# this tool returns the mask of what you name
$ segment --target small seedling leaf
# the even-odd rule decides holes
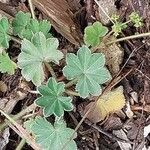
[[[9,46],[9,42],[10,38],[7,32],[8,32],[9,28],[9,23],[7,18],[2,18],[0,21],[0,45],[5,48],[8,48]]]
[[[56,38],[52,38],[46,39],[45,35],[41,32],[39,32],[34,35],[31,41],[31,43],[29,40],[25,39],[23,39],[21,48],[21,52],[18,57],[18,64],[19,66],[22,70],[22,74],[24,78],[28,81],[32,81],[35,85],[39,86],[43,82],[45,77],[44,74],[43,66],[44,62],[53,62],[58,64],[60,59],[64,58],[63,57],[63,53],[61,51],[57,50],[59,43],[57,39]]]
[[[62,120],[55,121],[54,125],[53,125],[50,123],[44,118],[40,117],[36,117],[34,121],[34,122],[31,123],[30,130],[35,137],[36,142],[40,145],[43,150],[60,150],[64,148],[64,147],[66,148],[63,150],[77,150],[77,148],[76,144],[74,140],[69,141],[71,136],[73,135],[74,131],[73,129],[66,127],[66,123]],[[75,132],[74,138],[76,138],[76,134]],[[65,147],[65,145],[67,142],[69,143]]]
[[[15,69],[17,68],[16,64],[10,59],[7,53],[3,52],[4,53],[0,53],[0,72],[5,73],[7,73],[11,75],[15,73]]]
[[[137,12],[132,12],[129,16],[130,20],[134,23],[134,26],[137,27],[137,28],[142,26],[143,24],[142,19]]]
[[[64,115],[64,111],[71,111],[73,108],[73,106],[71,102],[72,101],[70,97],[66,97],[62,95],[65,90],[65,86],[64,83],[60,82],[58,84],[54,78],[50,78],[48,81],[47,85],[41,85],[38,89],[41,95],[41,97],[40,97],[36,100],[36,104],[44,108],[43,113],[44,111],[44,116],[46,116],[46,117],[51,115],[54,114],[54,115],[59,117]]]
[[[114,32],[114,36],[116,36],[117,37],[121,32],[122,34],[122,30],[128,27],[127,26],[127,25],[120,22],[116,22],[112,27],[112,31]]]
[[[92,23],[94,24],[86,27],[84,33],[85,31],[84,36],[84,41],[87,46],[91,46],[94,47],[100,44],[101,41],[103,37],[107,34],[108,30],[107,27],[103,26],[100,22],[96,21],[98,22]]]
[[[90,50],[87,46],[83,46],[78,50],[77,55],[71,53],[67,54],[66,61],[67,65],[64,67],[63,72],[64,76],[66,76],[68,80],[77,79],[76,90],[80,95],[81,97],[85,98],[89,96],[89,94],[97,96],[101,93],[102,90],[100,84],[102,84],[108,81],[111,77],[110,73],[104,65],[105,65],[105,56],[101,53],[93,53],[92,55]]]

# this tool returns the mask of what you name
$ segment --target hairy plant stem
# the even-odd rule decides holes
[[[133,21],[129,20],[121,24],[124,25],[125,25]]]
[[[142,38],[143,37],[150,36],[150,32],[146,33],[145,33],[134,35],[129,36],[117,39],[106,43],[106,45],[108,45],[119,42],[131,39]]]
[[[76,78],[72,80],[65,85],[65,88],[68,88],[75,84],[77,81],[77,79]]]
[[[23,116],[27,113],[31,112],[32,111],[36,108],[36,105],[34,103],[32,104],[26,108],[22,110],[22,111],[17,114],[13,116],[12,117],[13,120],[15,121],[22,117]],[[2,124],[0,124],[0,132],[6,127],[8,126],[9,121],[8,120],[6,121]]]
[[[68,89],[65,89],[65,93],[69,95],[75,96],[79,96],[80,95],[76,92]],[[35,94],[41,94],[37,91],[29,91],[30,93]]]
[[[51,73],[52,77],[54,77],[57,81],[57,77],[53,69],[49,63],[48,62],[44,62],[45,65],[50,73]]]
[[[12,40],[21,45],[22,44],[21,40],[11,35],[10,36],[11,40]]]
[[[22,138],[19,144],[15,150],[22,150],[23,146],[25,145],[26,141],[24,138]]]
[[[37,18],[35,16],[33,5],[32,2],[32,0],[28,0],[29,5],[32,16],[33,19]]]
[[[74,96],[80,96],[79,93],[78,93],[74,91],[68,90],[66,88],[65,92],[66,94]]]

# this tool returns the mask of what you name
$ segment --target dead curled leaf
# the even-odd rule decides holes
[[[88,114],[87,118],[94,123],[96,123],[103,120],[111,113],[112,113],[116,112],[120,110],[124,107],[125,103],[125,98],[123,92],[123,87],[121,86],[101,96],[98,100],[94,109]],[[92,102],[88,104],[85,108],[84,112],[88,112],[87,111],[91,106],[95,102]]]
[[[1,92],[5,93],[7,90],[7,85],[2,81],[0,81],[0,92]]]
[[[98,52],[101,52],[105,54],[106,60],[106,66],[107,64],[110,71],[113,74],[111,75],[116,75],[120,70],[120,66],[122,63],[124,55],[124,51],[121,47],[120,44],[113,43],[112,45],[107,45],[107,46],[103,44],[98,50]],[[109,38],[113,40],[114,38],[115,37],[111,37]]]

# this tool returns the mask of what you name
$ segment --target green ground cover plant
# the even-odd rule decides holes
[[[114,41],[110,41],[110,43],[106,43],[102,40],[109,34],[109,29],[97,21],[91,25],[85,28],[84,37],[84,44],[78,50],[76,54],[72,53],[68,53],[66,56],[58,49],[59,45],[58,39],[51,36],[50,31],[51,27],[50,23],[46,20],[39,21],[39,20],[31,18],[30,13],[18,12],[11,24],[7,18],[1,18],[0,23],[0,43],[1,47],[5,48],[9,48],[9,43],[12,35],[19,37],[21,40],[21,51],[17,59],[17,64],[11,60],[9,56],[4,49],[0,56],[0,71],[3,73],[14,74],[15,69],[19,68],[23,77],[28,81],[30,81],[36,86],[39,97],[35,100],[35,104],[43,109],[43,115],[30,120],[25,123],[25,128],[32,134],[36,141],[44,150],[48,150],[52,149],[56,150],[60,149],[73,150],[77,149],[76,142],[72,139],[76,138],[77,134],[73,129],[67,127],[66,123],[63,119],[64,113],[73,110],[73,106],[72,99],[67,93],[69,86],[74,88],[73,94],[84,99],[90,96],[98,96],[101,94],[106,83],[111,80],[111,75],[105,64],[106,62],[104,53],[95,53],[91,51],[91,48],[99,46],[101,43],[108,44],[119,41],[128,39],[127,38],[121,39]],[[130,20],[124,23],[120,22],[118,16],[113,16],[114,24],[111,31],[116,37],[126,28],[128,23],[133,23],[135,27],[140,27],[142,23],[140,16],[134,12],[129,16]],[[64,82],[58,82],[56,76],[52,67],[52,63],[58,65],[63,58],[66,64],[62,70],[63,75],[67,78]],[[46,81],[44,69],[48,66],[52,76]],[[54,115],[55,119],[54,123],[50,123],[47,118],[52,115]],[[11,36],[10,32],[9,32],[11,26],[13,32]],[[143,36],[139,35],[134,37],[128,37],[131,38],[135,38]],[[73,133],[75,135],[72,137]]]

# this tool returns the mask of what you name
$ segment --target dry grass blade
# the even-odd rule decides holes
[[[36,144],[34,140],[28,132],[19,124],[15,121],[8,115],[2,110],[0,110],[0,113],[4,115],[12,124],[9,124],[10,127],[21,137],[25,139],[26,139],[27,143],[34,149],[36,150],[40,150],[39,146]]]
[[[30,10],[32,15],[32,18],[35,19],[36,18],[35,15],[33,6],[32,1],[33,0],[28,0],[29,6],[30,6]]]
[[[32,111],[36,108],[36,105],[34,103],[32,104],[26,108],[21,111],[21,112],[16,115],[15,115],[11,118],[15,121],[19,119],[19,118]],[[1,131],[6,127],[8,126],[8,121],[7,121],[2,124],[0,124],[0,131]]]

